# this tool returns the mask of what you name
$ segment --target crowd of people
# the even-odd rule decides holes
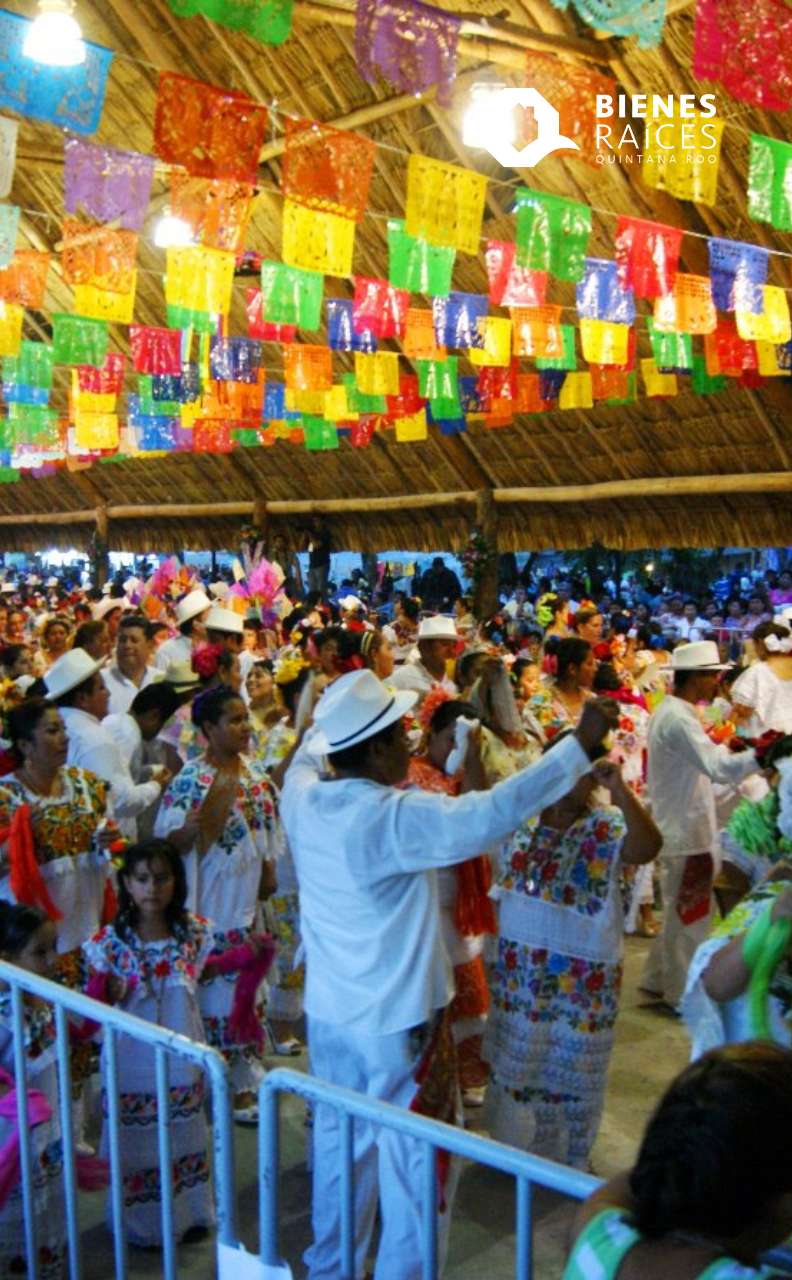
[[[0,758],[0,957],[218,1048],[229,1064],[236,1123],[254,1126],[266,1055],[301,1056],[317,1076],[453,1124],[478,1107],[493,1136],[582,1170],[591,1168],[619,1005],[624,932],[654,937],[641,983],[647,995],[685,1018],[697,1061],[659,1104],[634,1170],[581,1212],[569,1278],[668,1274],[661,1246],[677,1248],[680,1276],[748,1276],[776,1226],[790,1230],[791,1161],[774,1170],[733,1213],[729,1180],[756,1140],[748,1117],[730,1133],[724,1108],[790,1106],[792,871],[792,578],[719,579],[708,596],[691,601],[670,584],[623,582],[592,593],[577,579],[516,583],[490,618],[478,619],[454,572],[438,557],[418,583],[426,597],[394,591],[385,574],[332,585],[328,545],[316,537],[313,589],[304,594],[260,554],[232,579],[203,584],[174,563],[99,591],[63,577],[9,576],[0,585],[0,656],[4,749]],[[84,1185],[101,1183],[106,1135],[97,1160],[90,1141],[93,1079],[105,1073],[100,1035],[90,1024],[73,1026],[71,1108],[65,1116],[57,1095],[53,1012],[34,999],[25,1003],[29,1084],[42,1108],[33,1130],[40,1275],[62,1277],[66,1243],[59,1184],[62,1125],[73,1126]],[[359,1123],[354,1141],[356,1274],[363,1276],[379,1216],[376,1280],[421,1274],[421,1149],[398,1134]],[[124,1213],[131,1244],[162,1246],[154,1055],[138,1044],[119,1058]],[[188,1244],[213,1227],[202,1074],[182,1061],[170,1079],[175,1234]],[[313,1242],[305,1258],[311,1280],[340,1276],[339,1123],[322,1105],[312,1118]],[[0,1177],[0,1279],[25,1273],[22,1199],[18,1181],[3,1192]],[[685,1125],[699,1124],[714,1143],[704,1170],[674,1149],[679,1171],[660,1168]],[[0,1092],[14,1085],[10,995],[0,987]],[[444,1250],[458,1170],[440,1159],[439,1241]],[[0,1163],[16,1114],[0,1102]],[[708,1188],[725,1188],[717,1212],[707,1205]]]

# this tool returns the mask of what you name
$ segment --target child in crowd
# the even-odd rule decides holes
[[[244,1039],[250,1035],[255,993],[275,953],[269,939],[257,936],[220,956],[210,956],[215,940],[210,922],[186,911],[187,885],[184,862],[172,844],[162,839],[151,839],[127,848],[118,878],[119,902],[115,923],[100,930],[84,948],[90,971],[89,993],[120,1005],[129,1012],[200,1042],[206,1041],[198,1001],[198,984],[203,974],[232,971],[241,974],[229,1023],[230,1029]],[[151,1248],[162,1244],[155,1063],[154,1050],[122,1035],[118,1037],[121,1155],[124,1183],[124,1213],[129,1243]],[[204,1082],[201,1068],[173,1054],[169,1059],[170,1113],[175,1235],[183,1244],[202,1240],[212,1222],[207,1131],[203,1110]],[[105,1128],[102,1145],[106,1152],[110,1142]]]

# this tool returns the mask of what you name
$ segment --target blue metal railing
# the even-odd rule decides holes
[[[438,1277],[436,1151],[441,1150],[512,1175],[516,1181],[516,1246],[515,1275],[518,1280],[530,1280],[532,1273],[532,1191],[535,1184],[580,1200],[586,1198],[600,1183],[600,1179],[459,1128],[431,1119],[286,1068],[270,1072],[260,1085],[259,1102],[260,1257],[263,1265],[275,1268],[282,1264],[278,1236],[279,1098],[284,1092],[333,1107],[339,1114],[341,1164],[341,1280],[354,1280],[353,1124],[355,1119],[392,1129],[425,1145],[421,1193],[423,1224],[422,1263],[424,1280],[434,1280]]]
[[[115,1261],[114,1280],[127,1280],[127,1244],[124,1223],[117,1050],[117,1037],[120,1033],[155,1049],[158,1136],[162,1197],[163,1271],[166,1280],[176,1280],[172,1179],[164,1173],[171,1170],[168,1055],[189,1059],[205,1072],[211,1087],[217,1244],[238,1248],[236,1225],[234,1138],[230,1084],[227,1065],[221,1055],[210,1047],[0,961],[0,981],[11,989],[14,1070],[20,1138],[20,1165],[29,1280],[39,1280],[30,1132],[26,1105],[27,1083],[23,1008],[25,993],[41,998],[54,1007],[58,1076],[64,1155],[64,1191],[70,1280],[81,1280],[82,1269],[77,1207],[74,1135],[71,1120],[71,1078],[67,1014],[74,1014],[101,1024],[103,1032],[111,1181],[110,1197]]]

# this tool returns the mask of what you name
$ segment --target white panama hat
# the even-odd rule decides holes
[[[714,641],[699,641],[680,645],[674,649],[671,655],[671,671],[718,671],[725,670],[731,664],[725,664],[720,661],[720,655],[717,645]]]
[[[176,624],[180,625],[192,619],[212,607],[212,602],[202,589],[196,588],[186,595],[176,604],[175,613]]]
[[[68,651],[55,662],[44,677],[48,701],[54,701],[90,678],[103,665],[101,661],[96,661],[83,649],[78,647]]]
[[[129,602],[125,597],[112,597],[108,595],[98,602],[95,602],[92,606],[92,615],[94,620],[99,621],[103,620],[112,612],[116,609],[127,610],[132,607]]]
[[[221,632],[242,635],[244,630],[243,617],[233,610],[213,604],[204,622],[206,629]]]
[[[193,671],[190,661],[177,661],[169,664],[162,678],[163,683],[170,684],[177,691],[191,689],[200,684],[200,677]]]
[[[415,705],[418,695],[415,691],[390,692],[371,670],[361,670],[348,673],[335,680],[318,703],[314,718],[317,730],[311,742],[317,750],[326,754],[352,747],[383,730],[406,714]]]
[[[457,640],[459,637],[454,619],[448,616],[439,614],[423,618],[419,624],[418,640],[441,639]]]

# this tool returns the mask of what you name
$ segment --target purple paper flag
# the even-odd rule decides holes
[[[358,0],[355,39],[355,52],[358,71],[369,84],[376,83],[376,70],[403,92],[419,92],[437,84],[437,100],[442,105],[449,106],[456,72],[456,51],[461,20],[452,14],[416,0]]]
[[[708,241],[710,270],[713,299],[717,308],[724,311],[740,310],[758,314],[765,308],[762,287],[767,282],[769,259],[769,251],[757,245],[711,237]]]
[[[155,157],[89,143],[75,137],[68,137],[64,143],[65,161],[65,209],[71,213],[76,213],[80,204],[86,213],[99,222],[119,221],[123,228],[138,231],[142,229],[149,201],[155,163]]]

